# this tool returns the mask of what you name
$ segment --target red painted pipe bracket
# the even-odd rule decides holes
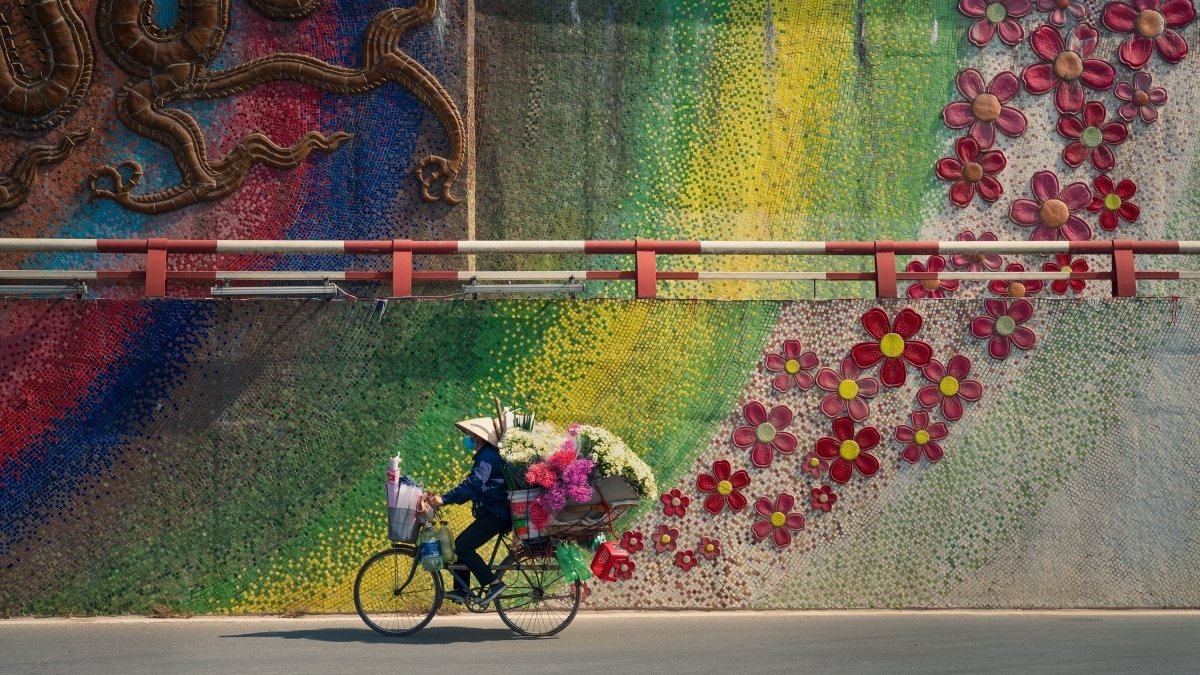
[[[897,275],[895,253],[895,242],[888,240],[875,241],[875,255],[876,296],[880,298],[898,298],[897,283]]]
[[[161,298],[166,296],[167,260],[168,238],[152,238],[147,241],[146,258],[146,275],[144,296],[148,298]]]
[[[1133,248],[1135,243],[1131,240],[1112,240],[1112,297],[1136,297],[1136,271]]]
[[[413,282],[413,265],[412,240],[398,240],[394,239],[391,243],[392,257],[392,297],[411,297]]]

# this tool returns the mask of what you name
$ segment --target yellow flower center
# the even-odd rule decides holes
[[[858,396],[859,391],[859,387],[855,381],[850,379],[846,379],[841,381],[838,387],[837,392],[840,398],[847,401],[852,400]]]
[[[1122,200],[1116,193],[1110,193],[1104,197],[1104,205],[1107,210],[1112,211],[1118,210],[1122,205]]]
[[[671,541],[671,535],[663,533],[660,538],[660,543],[664,544],[669,544]]]
[[[730,481],[726,480],[721,480],[717,485],[716,490],[718,494],[722,496],[726,496],[732,493],[733,487]]]
[[[855,441],[851,439],[849,440],[842,441],[839,448],[839,453],[840,457],[848,461],[852,461],[855,460],[861,451],[859,444]]]
[[[894,358],[899,356],[904,352],[905,344],[903,337],[898,334],[893,332],[889,332],[883,336],[880,342],[880,348],[883,355],[890,358]]]
[[[954,396],[958,393],[960,386],[959,382],[954,376],[944,376],[939,382],[939,389],[943,396],[950,397]]]
[[[919,430],[915,432],[914,442],[918,445],[925,446],[930,440],[930,433],[926,430]]]
[[[1027,289],[1026,289],[1025,285],[1019,282],[1013,282],[1009,284],[1008,291],[1008,295],[1011,297],[1025,297]]]
[[[681,500],[677,497],[671,499],[671,505],[677,507],[681,505]]]
[[[818,498],[818,502],[824,503],[828,502],[829,498],[828,494],[822,493],[821,493]]]
[[[809,459],[808,464],[811,468],[816,468],[820,466],[820,459],[815,456]]]
[[[785,524],[786,520],[786,514],[779,512],[774,512],[771,517],[770,521],[772,526],[776,528],[781,527]]]
[[[769,423],[762,423],[756,427],[755,431],[757,440],[763,443],[769,443],[775,438],[777,431],[774,426]]]
[[[715,550],[715,546],[710,543],[706,545],[704,550],[707,552],[711,552]]]
[[[794,375],[800,371],[800,364],[798,360],[794,359],[790,359],[786,361],[784,369],[786,373]]]

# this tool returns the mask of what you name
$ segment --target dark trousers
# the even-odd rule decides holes
[[[479,554],[476,549],[497,535],[510,531],[512,526],[511,516],[500,517],[486,512],[480,512],[475,519],[455,540],[454,549],[459,562],[466,565],[481,585],[488,585],[496,580],[496,576]],[[458,571],[453,571],[455,589],[464,590],[468,588],[467,579],[460,578]]]

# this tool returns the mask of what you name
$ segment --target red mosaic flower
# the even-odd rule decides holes
[[[784,405],[775,406],[768,414],[764,405],[756,400],[744,405],[743,413],[749,426],[739,427],[734,430],[732,439],[735,445],[740,448],[751,448],[751,461],[756,467],[765,468],[770,466],[776,451],[786,454],[794,452],[798,443],[796,436],[781,430],[793,420],[793,413]]]
[[[960,0],[958,6],[959,11],[966,16],[977,20],[972,25],[968,33],[968,39],[977,46],[985,47],[997,33],[1001,41],[1011,46],[1019,44],[1024,38],[1023,28],[1017,19],[1026,15],[1032,8],[1030,0]]]
[[[1100,171],[1109,171],[1115,164],[1115,157],[1111,146],[1122,144],[1128,138],[1128,128],[1123,122],[1117,121],[1107,122],[1107,109],[1102,102],[1092,101],[1086,104],[1082,113],[1082,119],[1073,115],[1061,116],[1057,126],[1059,134],[1071,141],[1064,149],[1062,155],[1064,162],[1073,167],[1077,167],[1090,158],[1093,167]]]
[[[726,460],[719,460],[713,463],[713,474],[699,474],[697,481],[697,489],[703,492],[712,493],[704,500],[704,509],[716,516],[728,505],[731,510],[739,511],[746,507],[748,500],[740,491],[749,485],[751,481],[748,472],[743,469],[732,473],[730,462]]]
[[[643,550],[644,546],[643,534],[639,531],[628,530],[623,533],[620,543],[621,548],[632,554]]]
[[[700,539],[699,545],[696,550],[698,554],[711,561],[722,555],[721,543],[719,539],[702,536]]]
[[[693,550],[682,550],[676,552],[674,565],[686,572],[689,571],[699,563]]]
[[[969,254],[957,253],[952,255],[950,261],[953,267],[971,272],[978,272],[987,269],[993,271],[999,269],[1003,261],[999,254],[983,254],[975,253]],[[974,232],[968,229],[960,232],[956,239],[960,241],[998,241],[997,236],[991,232],[985,232],[976,239]]]
[[[1138,116],[1146,124],[1152,123],[1158,119],[1158,107],[1166,103],[1167,99],[1167,91],[1161,87],[1151,87],[1152,77],[1150,73],[1141,71],[1134,74],[1132,82],[1121,82],[1117,84],[1114,93],[1118,99],[1124,101],[1118,111],[1120,117],[1131,122]]]
[[[1023,297],[1036,294],[1043,289],[1043,281],[1039,280],[1012,281],[1000,279],[994,279],[989,282],[989,290],[998,295],[1012,297]],[[1025,267],[1020,263],[1009,263],[1005,272],[1025,272]]]
[[[956,143],[957,159],[948,157],[940,159],[935,166],[936,175],[943,181],[953,181],[948,194],[951,202],[960,207],[966,207],[973,199],[977,190],[981,198],[988,202],[995,202],[1003,193],[1003,187],[994,176],[1006,167],[1006,159],[1001,151],[980,152],[978,143],[970,136],[960,138]]]
[[[1054,262],[1048,262],[1043,265],[1043,270],[1055,272],[1062,271],[1087,272],[1089,268],[1087,261],[1081,258],[1072,260],[1070,256],[1065,254],[1057,254]],[[1050,287],[1052,293],[1059,295],[1065,295],[1069,289],[1078,294],[1084,290],[1086,283],[1085,279],[1056,279],[1051,282]]]
[[[1115,76],[1115,69],[1104,60],[1087,58],[1095,51],[1099,40],[1099,32],[1090,24],[1076,24],[1065,43],[1058,29],[1048,25],[1039,26],[1030,37],[1030,44],[1034,51],[1044,62],[1028,66],[1023,71],[1021,76],[1027,90],[1032,94],[1042,94],[1055,89],[1055,107],[1062,114],[1076,113],[1083,109],[1085,98],[1084,86],[1101,92],[1112,87]]]
[[[627,559],[617,563],[614,571],[614,575],[617,579],[624,580],[630,580],[632,577],[636,567],[635,562],[631,559]]]
[[[1089,16],[1090,12],[1082,0],[1037,0],[1036,6],[1039,12],[1049,13],[1048,21],[1055,26],[1064,26],[1068,14],[1078,22],[1083,20]]]
[[[1110,177],[1106,175],[1100,175],[1094,181],[1095,192],[1087,208],[1091,212],[1100,212],[1100,225],[1104,230],[1111,231],[1118,227],[1118,220],[1131,224],[1135,222],[1140,216],[1140,207],[1128,201],[1136,194],[1137,187],[1131,180],[1125,179],[1115,185]]]
[[[854,364],[852,359],[846,358],[841,361],[839,373],[824,367],[817,374],[817,383],[819,387],[829,392],[822,400],[820,407],[821,412],[831,418],[846,414],[856,421],[861,421],[869,415],[869,407],[864,398],[874,397],[879,391],[878,381],[874,378],[860,378],[861,372]]]
[[[960,283],[956,280],[928,279],[918,281],[910,285],[907,290],[907,296],[914,299],[937,298],[943,298],[957,289]],[[917,260],[910,261],[906,267],[907,272],[928,272],[939,273],[945,271],[946,267],[945,257],[938,255],[931,255],[926,265]]]
[[[1187,41],[1175,30],[1191,24],[1195,17],[1195,10],[1191,0],[1134,0],[1133,5],[1122,2],[1110,2],[1103,9],[1102,24],[1113,32],[1130,34],[1119,47],[1118,54],[1120,61],[1132,69],[1136,70],[1145,66],[1155,49],[1165,62],[1174,64],[1180,62],[1189,52]]]
[[[988,352],[994,359],[1004,359],[1008,357],[1014,344],[1020,350],[1027,350],[1035,346],[1036,338],[1034,331],[1022,325],[1033,315],[1033,306],[1024,298],[1013,301],[1010,305],[1002,299],[988,299],[984,301],[986,315],[974,318],[969,327],[975,337],[981,339],[989,339]]]
[[[1093,237],[1091,227],[1081,218],[1073,214],[1091,203],[1091,191],[1084,182],[1073,183],[1060,190],[1059,180],[1053,172],[1043,171],[1034,174],[1031,180],[1032,191],[1037,201],[1017,199],[1010,206],[1010,219],[1016,224],[1027,227],[1034,227],[1030,239],[1034,241],[1055,241],[1061,238],[1072,241],[1089,240]]]
[[[801,472],[806,473],[814,478],[820,478],[828,468],[829,462],[815,453],[815,451],[810,451],[805,457],[801,466]]]
[[[838,499],[838,495],[832,492],[832,486],[825,484],[811,490],[811,508],[829,513]]]
[[[875,340],[856,344],[851,350],[851,355],[858,368],[868,368],[883,360],[879,377],[886,387],[900,387],[907,381],[905,362],[922,368],[932,356],[932,349],[927,343],[910,339],[921,329],[923,318],[911,308],[904,308],[896,316],[894,322],[889,323],[888,315],[881,308],[874,308],[862,316],[861,322],[864,328]]]
[[[788,546],[792,540],[792,532],[804,529],[805,519],[802,513],[791,511],[795,504],[795,499],[791,494],[784,492],[779,494],[774,503],[767,497],[760,497],[755,504],[755,511],[766,519],[756,521],[752,527],[752,532],[756,540],[760,541],[771,535],[776,546],[782,548]]]
[[[977,150],[987,150],[994,145],[997,130],[1009,137],[1017,137],[1025,131],[1028,122],[1024,114],[1017,108],[1005,105],[1020,92],[1020,83],[1015,74],[1006,70],[995,76],[990,84],[985,84],[981,74],[973,68],[960,72],[956,78],[956,86],[966,101],[953,101],[945,106],[942,114],[944,122],[949,128],[958,129],[970,126],[969,137],[977,141]],[[976,160],[963,159],[961,150],[959,154],[963,162]]]
[[[662,524],[654,531],[652,539],[657,553],[661,553],[665,551],[672,551],[676,550],[679,533],[678,529],[670,526],[666,524]]]
[[[853,420],[849,417],[840,417],[832,422],[833,437],[822,437],[817,441],[815,450],[820,457],[831,460],[830,475],[833,480],[839,483],[846,483],[851,479],[855,469],[866,478],[875,474],[879,467],[878,459],[868,451],[874,448],[880,442],[880,435],[874,426],[866,426],[855,433]]]
[[[932,408],[940,404],[940,411],[944,418],[951,421],[960,419],[963,413],[963,401],[974,402],[979,400],[983,393],[983,385],[976,380],[967,379],[971,368],[970,359],[962,355],[955,355],[950,359],[945,367],[937,360],[932,360],[923,370],[924,377],[934,384],[919,389],[917,396],[919,403],[926,408]]]
[[[660,498],[663,504],[663,513],[667,516],[682,516],[686,514],[687,507],[690,503],[690,497],[682,493],[678,488],[674,488],[667,493],[662,494]]]
[[[786,340],[783,344],[783,354],[767,353],[765,362],[766,370],[773,372],[778,372],[772,383],[773,388],[781,392],[787,392],[793,384],[803,391],[810,389],[813,384],[813,376],[806,372],[818,366],[818,358],[813,351],[802,352],[801,342],[797,340]]]
[[[912,426],[902,425],[898,426],[895,432],[895,439],[907,444],[902,455],[905,460],[911,463],[917,463],[923,453],[930,462],[936,462],[941,459],[944,453],[942,448],[937,441],[944,439],[948,434],[948,427],[943,421],[930,425],[930,417],[926,411],[916,411],[910,414]]]

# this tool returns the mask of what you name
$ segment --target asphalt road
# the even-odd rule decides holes
[[[561,636],[543,639],[516,639],[495,616],[441,616],[413,638],[388,639],[373,633],[354,616],[284,618],[101,619],[0,619],[0,673],[173,673],[190,672],[255,673],[581,673],[605,675],[612,673],[982,673],[1195,673],[1200,671],[1200,612],[829,612],[622,612],[582,613]]]

